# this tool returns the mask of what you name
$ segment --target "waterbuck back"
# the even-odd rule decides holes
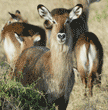
[[[72,90],[74,83],[74,76],[72,63],[73,63],[72,59],[72,55],[73,35],[71,31],[70,23],[72,22],[80,16],[82,12],[82,6],[81,4],[77,4],[70,12],[71,13],[58,14],[53,17],[50,12],[46,7],[42,5],[38,5],[37,10],[38,8],[39,15],[46,20],[50,20],[53,24],[52,32],[50,42],[51,40],[51,46],[50,50],[44,47],[34,47],[27,49],[22,53],[17,61],[15,66],[15,70],[13,74],[18,80],[20,79],[21,83],[25,86],[34,82],[38,79],[38,80],[36,83],[35,88],[39,90],[44,92],[48,102],[49,103],[51,104],[54,103],[57,105],[59,110],[66,110],[68,103],[70,94]],[[20,77],[22,73],[23,78],[21,78]]]
[[[85,90],[88,85],[89,88],[89,94],[92,96],[93,83],[96,78],[97,78],[98,83],[101,84],[101,78],[100,74],[101,75],[103,60],[103,49],[101,44],[99,40],[96,35],[90,32],[87,32],[79,36],[78,41],[76,43],[74,50],[75,50],[75,54],[77,62],[77,70],[79,71],[81,78],[83,84],[84,82],[85,86]],[[85,94],[86,96],[86,93]]]

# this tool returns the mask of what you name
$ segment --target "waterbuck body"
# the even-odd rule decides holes
[[[15,22],[17,23],[13,23],[9,25],[5,26],[1,33],[1,40],[3,44],[3,48],[4,48],[8,63],[9,63],[12,68],[14,68],[15,63],[19,56],[23,50],[28,48],[32,46],[45,46],[46,44],[46,37],[45,30],[42,28],[38,26],[30,25],[32,24],[23,23]]]
[[[53,23],[53,25],[50,42],[51,42],[51,46],[50,50],[44,47],[34,47],[27,49],[22,53],[17,61],[15,66],[15,70],[13,76],[17,77],[17,79],[20,79],[21,83],[25,86],[34,82],[38,79],[38,80],[36,83],[35,88],[39,90],[39,91],[43,91],[47,99],[48,103],[54,103],[59,106],[58,107],[59,110],[66,110],[68,103],[70,94],[72,90],[74,83],[73,63],[72,56],[73,35],[71,31],[70,24],[71,22],[75,22],[73,20],[78,18],[81,15],[82,11],[82,6],[83,5],[79,4],[73,8],[75,10],[71,10],[70,13],[58,14],[53,17],[52,16],[48,9],[44,6],[39,4],[37,8],[40,16],[45,19],[48,20]],[[23,75],[23,78],[20,78],[21,74]],[[76,14],[77,12],[77,16]]]
[[[99,72],[100,74],[102,70],[103,56],[103,49],[101,44],[99,40],[96,35],[90,32],[87,32],[79,36],[78,41],[76,43],[74,50],[75,50],[75,54],[77,62],[77,70],[79,71],[81,78],[82,81],[85,85],[85,89],[86,88],[88,84],[89,89],[89,93],[92,97],[92,91],[94,79],[97,78],[98,83],[100,83],[100,78],[102,77],[98,76],[99,74]],[[86,93],[85,94],[86,96]]]

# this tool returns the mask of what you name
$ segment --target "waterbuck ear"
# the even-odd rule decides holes
[[[56,22],[53,18],[50,12],[46,7],[41,4],[37,6],[38,14],[39,12],[40,17],[45,18],[43,19],[48,20],[53,23],[57,23]]]
[[[79,18],[79,17],[82,13],[83,6],[81,4],[77,4],[72,10],[69,15],[69,17],[72,23],[72,20]]]
[[[8,12],[14,20],[15,19],[18,18],[14,15],[16,14],[13,14],[9,12]]]
[[[15,13],[17,14],[21,14],[22,13],[18,10],[17,9]]]

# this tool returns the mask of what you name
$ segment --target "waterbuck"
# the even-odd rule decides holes
[[[101,44],[99,40],[96,35],[90,32],[87,32],[83,33],[83,34],[79,36],[78,41],[77,41],[74,49],[75,51],[75,55],[77,62],[77,69],[80,74],[82,82],[83,83],[85,84],[85,90],[88,84],[89,89],[89,93],[92,97],[92,91],[94,79],[97,78],[98,83],[100,84],[101,82],[100,83],[100,78],[99,73],[100,73],[102,69],[103,57],[103,49]],[[86,93],[85,94],[86,96]]]
[[[25,86],[34,82],[38,79],[38,80],[36,83],[35,88],[39,90],[39,91],[43,91],[47,99],[48,103],[55,103],[58,107],[59,110],[66,110],[68,103],[70,94],[72,90],[74,83],[74,79],[72,55],[73,35],[71,31],[70,23],[72,22],[80,16],[82,12],[82,8],[83,8],[81,4],[76,5],[70,12],[71,13],[55,14],[55,16],[52,16],[49,10],[44,6],[40,4],[37,8],[40,16],[46,20],[48,20],[53,23],[53,25],[50,42],[51,42],[51,46],[50,50],[44,47],[32,47],[27,49],[22,53],[17,61],[15,66],[15,70],[13,74],[13,78],[15,76],[18,80],[20,79],[21,83]],[[20,77],[22,73],[22,76],[24,77],[20,78]]]
[[[3,48],[4,48],[8,63],[9,63],[12,68],[14,68],[15,63],[19,56],[23,50],[28,48],[32,46],[45,46],[46,44],[46,35],[45,31],[42,27],[36,26],[26,23],[14,22],[16,23],[13,23],[9,25],[5,26],[1,33],[1,40],[3,44]]]

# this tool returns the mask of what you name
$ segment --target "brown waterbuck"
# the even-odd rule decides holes
[[[38,79],[38,80],[36,83],[35,88],[39,90],[39,91],[43,91],[47,99],[48,103],[55,103],[58,107],[59,110],[66,110],[68,103],[70,94],[72,90],[74,83],[74,77],[73,68],[72,63],[73,65],[72,57],[73,33],[72,35],[70,24],[72,22],[80,16],[82,12],[82,6],[81,4],[77,4],[70,12],[70,13],[55,14],[55,16],[52,16],[50,12],[46,7],[42,5],[38,5],[38,7],[37,8],[40,16],[45,19],[48,20],[53,23],[53,26],[51,36],[51,40],[50,38],[51,43],[51,47],[49,51],[48,50],[47,48],[43,47],[32,47],[27,49],[22,53],[17,61],[15,66],[15,70],[13,76],[15,76],[18,80],[20,79],[21,83],[25,86],[34,82]],[[24,77],[20,78],[20,77],[22,73],[22,76]]]
[[[32,24],[23,23],[15,22],[17,23],[13,23],[9,25],[5,26],[1,33],[1,41],[2,41],[5,52],[7,59],[8,62],[13,69],[15,64],[15,63],[19,56],[23,50],[28,48],[32,46],[45,46],[46,44],[46,37],[45,30],[42,28],[38,26],[30,25]]]
[[[1,41],[3,41],[3,45],[7,59],[8,62],[13,69],[15,64],[15,63],[19,56],[23,50],[28,48],[32,46],[45,46],[46,44],[46,39],[45,30],[41,27],[33,25],[27,23],[27,22],[28,21],[23,19],[19,10],[18,11],[17,9],[15,14],[13,14],[9,12],[9,13],[11,16],[11,17],[8,22],[7,22],[2,30],[1,35]]]
[[[85,32],[84,34],[80,35],[77,42],[76,43],[74,50],[75,50],[75,54],[77,62],[77,70],[79,71],[81,78],[83,84],[84,82],[85,86],[85,91],[88,84],[89,89],[89,93],[92,97],[92,91],[94,79],[96,78],[98,79],[97,81],[100,81],[100,76],[98,76],[102,69],[103,57],[103,49],[101,44],[99,40],[96,35],[90,32]],[[101,82],[97,82],[99,83]],[[85,94],[86,96],[86,93]]]
[[[71,29],[73,30],[74,37],[74,41],[73,41],[75,45],[75,41],[76,42],[79,35],[83,33],[88,31],[88,22],[87,24],[88,20],[89,10],[90,4],[95,3],[93,2],[98,2],[101,0],[71,0],[72,7],[73,7],[78,4],[82,4],[83,6],[83,12],[81,16],[80,16],[78,20],[76,20],[69,25],[71,25]],[[50,39],[51,31],[53,26],[53,22],[52,24],[49,20],[45,20],[44,25],[46,31],[47,39],[46,45],[49,49],[50,47]],[[51,12],[51,15],[54,16],[55,16],[55,13],[56,15],[58,11],[59,15],[61,13],[70,13],[71,9],[59,8],[55,8],[57,9],[53,9]]]

